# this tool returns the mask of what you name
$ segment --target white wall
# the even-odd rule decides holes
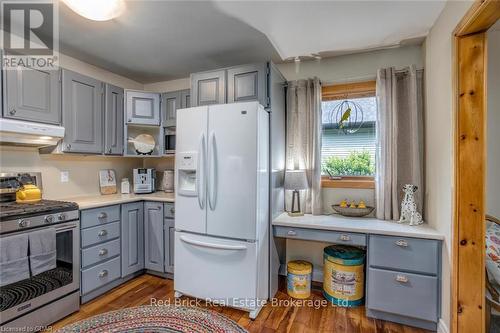
[[[448,1],[445,7],[426,39],[425,44],[425,77],[426,99],[425,131],[426,169],[426,190],[425,201],[427,222],[445,235],[442,259],[443,263],[442,296],[442,320],[450,328],[450,293],[451,255],[452,249],[451,242],[453,207],[453,129],[454,117],[452,108],[453,104],[452,65],[452,32],[470,6],[472,2],[460,1]]]
[[[500,125],[500,31],[500,30],[488,31],[487,35],[488,41],[488,63],[487,86],[488,90],[487,105],[488,109],[487,122],[488,126],[487,131],[488,135],[487,139],[488,143],[487,154],[487,197],[487,213],[500,218],[500,149],[498,145],[500,142],[500,132],[498,129]]]

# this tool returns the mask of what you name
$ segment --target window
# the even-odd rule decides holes
[[[322,160],[323,187],[368,188],[374,188],[373,178],[375,174],[376,124],[377,109],[375,93],[375,82],[369,82],[323,87],[323,97],[322,106],[323,116],[322,123],[323,127],[321,156]]]

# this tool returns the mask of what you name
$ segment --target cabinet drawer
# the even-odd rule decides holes
[[[280,226],[274,226],[274,235],[277,237],[281,237],[293,239],[310,240],[341,244],[361,246],[366,246],[366,235],[362,234],[345,232],[340,232],[324,230],[318,230],[299,228],[284,227]]]
[[[81,289],[83,295],[106,284],[115,280],[120,277],[120,257],[118,257],[88,269],[82,270],[82,274]]]
[[[84,268],[91,265],[107,260],[120,254],[120,238],[112,241],[104,243],[82,250],[82,267]]]
[[[386,236],[370,235],[369,244],[369,265],[373,267],[387,268],[391,269],[417,272],[436,275],[438,274],[439,254],[440,245],[439,241],[422,239]]]
[[[114,222],[112,223],[106,224],[102,226],[99,226],[82,230],[81,233],[81,246],[85,247],[100,243],[120,237],[120,222]]]
[[[383,270],[381,269],[369,268],[368,272],[367,301],[367,308],[394,314],[435,322],[438,320],[438,277]]]
[[[175,207],[174,203],[164,203],[164,217],[169,218],[174,218],[175,214]]]
[[[110,206],[91,209],[81,211],[81,229],[86,228],[111,222],[120,221],[120,205],[113,205],[115,206]]]

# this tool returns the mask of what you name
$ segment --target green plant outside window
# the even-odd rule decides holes
[[[375,173],[375,166],[373,161],[368,151],[364,150],[365,151],[351,151],[347,157],[340,157],[334,156],[328,157],[323,166],[323,173],[327,174],[331,176],[373,176]]]

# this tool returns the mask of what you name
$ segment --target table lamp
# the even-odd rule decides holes
[[[299,190],[304,190],[309,188],[306,174],[305,170],[287,170],[285,174],[285,179],[284,184],[285,190],[293,190],[292,199],[292,203],[291,212],[288,212],[289,216],[302,216],[305,214],[301,211],[300,202]],[[297,200],[297,207],[295,207],[295,203]]]

